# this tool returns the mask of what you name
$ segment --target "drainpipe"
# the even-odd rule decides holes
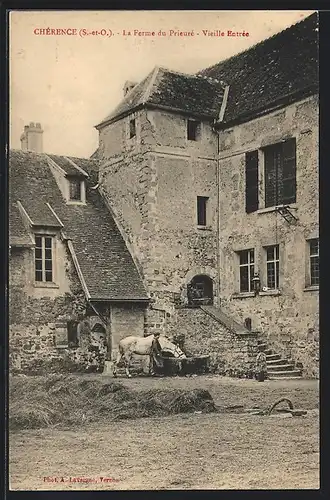
[[[218,130],[216,130],[217,136],[217,194],[217,271],[217,277],[218,275],[217,286],[218,308],[220,308],[220,303],[221,281],[221,276],[220,278],[221,270],[220,272],[221,266],[221,260],[220,253],[221,249],[220,244],[220,161],[219,157],[220,153],[220,135]]]
[[[221,218],[220,213],[220,202],[221,192],[220,183],[221,179],[220,170],[220,133],[216,126],[217,123],[223,122],[223,120],[227,104],[229,91],[229,85],[225,85],[223,98],[219,114],[218,119],[214,124],[217,135],[217,255],[218,277],[217,289],[218,297],[218,307],[220,307],[221,280],[221,263],[222,265],[221,256],[221,249],[220,240],[221,236],[220,229]]]

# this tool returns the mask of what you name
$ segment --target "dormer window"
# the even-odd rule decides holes
[[[78,177],[69,177],[68,180],[68,201],[72,203],[85,203],[85,180]]]
[[[81,201],[81,183],[80,179],[70,179],[69,182],[69,199],[73,201]]]

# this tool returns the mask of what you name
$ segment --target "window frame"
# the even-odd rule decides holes
[[[137,134],[137,130],[136,117],[130,117],[128,125],[128,135],[129,139],[133,139]]]
[[[34,238],[35,242],[34,251],[34,282],[41,285],[54,284],[54,275],[55,269],[54,262],[55,264],[54,251],[54,235],[38,233],[35,233]],[[46,269],[46,261],[51,261],[51,269]],[[46,258],[46,250],[51,251],[51,258]],[[51,280],[46,280],[47,273],[51,272]],[[37,238],[41,238],[41,246],[37,246]],[[50,247],[46,247],[46,239],[50,239]],[[41,257],[37,257],[37,250],[41,250]],[[41,269],[37,269],[37,261],[41,263]],[[41,271],[41,280],[37,278],[37,272],[40,273]]]
[[[193,118],[188,118],[186,124],[186,131],[187,141],[192,142],[197,142],[201,140],[201,134],[202,124],[200,120],[192,119]],[[191,129],[192,125],[194,127]]]
[[[279,244],[274,245],[268,245],[263,248],[266,254],[266,277],[267,289],[272,290],[279,290],[280,286],[280,251]],[[274,267],[274,286],[269,285],[270,280],[269,273],[269,268],[272,263]],[[268,253],[271,249],[274,252],[271,258],[268,257]]]
[[[196,204],[197,216],[197,227],[203,228],[207,227],[208,217],[208,205],[209,197],[205,196],[197,196]]]
[[[239,276],[238,274],[239,280],[239,293],[250,293],[254,292],[253,284],[252,279],[254,276],[256,267],[255,260],[255,248],[248,248],[250,249],[241,250],[237,252],[238,256]],[[248,290],[242,290],[241,269],[247,267],[248,281]],[[247,253],[247,263],[242,263],[241,261],[244,253]],[[253,261],[251,261],[251,255],[253,255]]]
[[[68,198],[71,203],[79,203],[83,202],[83,189],[82,184],[84,181],[77,177],[71,177],[67,179],[69,184],[68,189],[69,194]],[[79,184],[79,198],[75,198],[71,197],[71,187],[75,182],[77,188]]]
[[[309,286],[314,287],[318,287],[319,285],[319,238],[312,238],[308,240],[309,256]],[[317,260],[318,274],[317,279],[314,283],[313,281],[314,275],[313,277],[312,262],[316,260]],[[311,247],[313,242],[317,242],[317,253],[312,253],[312,249]]]

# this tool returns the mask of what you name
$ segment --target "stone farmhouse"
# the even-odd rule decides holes
[[[211,367],[221,373],[241,374],[252,368],[258,350],[265,350],[270,373],[274,376],[318,376],[318,299],[319,277],[318,190],[318,14],[313,15],[239,54],[191,76],[157,66],[142,82],[125,82],[123,101],[96,127],[99,133],[99,147],[89,160],[42,153],[42,125],[30,123],[22,134],[22,150],[10,151],[10,358],[14,369],[32,371],[44,366],[74,369],[88,369],[115,355],[120,338],[131,334],[143,336],[158,330],[169,335],[185,334],[185,347],[193,354],[211,354]]]

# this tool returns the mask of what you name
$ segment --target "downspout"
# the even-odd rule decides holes
[[[220,132],[216,125],[223,121],[224,116],[227,104],[229,91],[229,85],[226,85],[224,91],[223,99],[219,113],[218,120],[214,124],[214,129],[217,134],[217,255],[218,281],[217,285],[218,303],[218,308],[220,308],[221,281],[221,270],[222,266],[221,251],[221,246],[220,242],[221,234],[221,218],[220,214],[221,198],[221,191],[220,184],[221,186],[220,163]]]

